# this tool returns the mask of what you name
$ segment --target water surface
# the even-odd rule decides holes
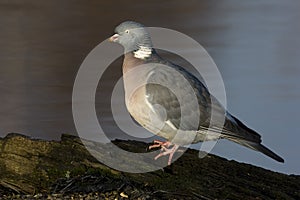
[[[300,130],[299,125],[300,79],[300,39],[299,12],[300,2],[291,0],[283,1],[239,1],[235,0],[219,1],[192,1],[188,4],[179,0],[168,2],[154,0],[147,2],[135,1],[87,1],[25,1],[10,1],[0,0],[0,22],[1,26],[0,37],[0,90],[2,102],[0,106],[0,137],[10,132],[20,132],[34,137],[48,139],[59,139],[61,133],[76,133],[72,115],[71,100],[73,84],[77,71],[85,57],[93,48],[112,34],[115,26],[126,19],[138,21],[148,26],[166,27],[187,34],[204,46],[216,62],[223,77],[227,95],[228,109],[248,125],[261,133],[264,143],[286,159],[286,164],[279,164],[257,153],[226,141],[220,141],[213,152],[224,157],[265,167],[274,170],[287,173],[300,173],[299,149]],[[112,137],[125,138],[127,137],[115,127],[108,105],[110,94],[114,82],[121,76],[120,61],[117,61],[110,67],[102,81],[103,87],[97,92],[97,110],[106,129]]]

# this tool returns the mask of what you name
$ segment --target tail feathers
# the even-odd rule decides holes
[[[284,160],[279,156],[263,145],[261,143],[261,136],[255,131],[249,128],[236,118],[228,113],[227,112],[227,117],[225,123],[222,133],[222,137],[252,149],[260,152],[270,157],[279,162],[284,162]]]
[[[263,145],[261,144],[254,144],[253,147],[255,150],[259,151],[268,156],[279,162],[280,162],[284,163],[284,159],[279,156]]]
[[[231,140],[233,141],[247,147],[260,152],[270,157],[279,162],[280,162],[284,163],[284,159],[279,156],[263,145],[261,144],[249,141],[241,140]]]

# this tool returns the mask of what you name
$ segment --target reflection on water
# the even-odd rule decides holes
[[[300,76],[299,57],[300,40],[299,11],[300,1],[239,1],[235,0],[223,1],[194,1],[190,4],[177,0],[171,3],[156,0],[147,2],[133,1],[106,2],[94,1],[85,2],[79,1],[25,1],[0,1],[0,22],[1,26],[0,37],[0,89],[2,102],[0,106],[0,137],[10,132],[22,132],[37,138],[58,139],[62,132],[75,133],[71,109],[71,99],[73,83],[78,69],[85,56],[98,44],[112,34],[115,25],[127,19],[132,19],[150,26],[165,27],[180,31],[192,37],[201,43],[213,57],[221,72],[227,89],[228,105],[229,110],[263,135],[263,142],[287,159],[287,165],[279,165],[266,159],[260,155],[236,146],[232,143],[222,142],[215,149],[215,153],[227,157],[268,167],[279,171],[299,173],[300,166],[296,152],[299,152],[297,141],[299,137],[299,114],[300,87],[298,80]],[[102,81],[103,87],[97,93],[97,110],[102,120],[112,137],[122,137],[122,133],[114,126],[108,105],[113,84],[121,76],[120,59],[110,67]]]

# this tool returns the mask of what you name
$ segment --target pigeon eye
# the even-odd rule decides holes
[[[125,30],[125,33],[129,33],[129,30]]]

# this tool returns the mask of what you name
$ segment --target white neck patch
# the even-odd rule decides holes
[[[150,47],[140,46],[138,50],[133,52],[134,53],[134,57],[141,59],[144,59],[150,57],[152,53],[152,49]]]

